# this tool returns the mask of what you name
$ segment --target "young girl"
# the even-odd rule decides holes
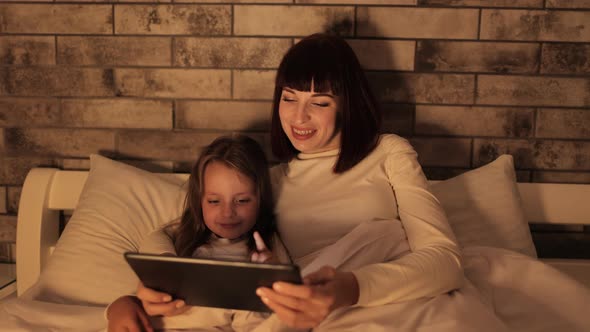
[[[289,258],[276,233],[271,187],[267,161],[263,151],[257,142],[245,135],[222,136],[205,148],[193,167],[189,180],[184,212],[179,220],[151,233],[138,250],[145,253],[177,255],[183,257],[211,258],[237,261],[274,262],[289,263]],[[258,324],[266,315],[252,312],[201,307],[187,307],[182,300],[145,288],[140,282],[137,293],[143,301],[133,296],[123,296],[112,303],[107,309],[107,317],[109,321],[109,331],[130,331],[139,324],[149,332],[153,326],[157,328],[170,328],[190,326],[194,328],[230,328],[236,330],[246,330]],[[175,310],[169,313],[170,317],[147,317],[158,313],[163,305],[174,306]],[[137,309],[140,301],[145,312]]]

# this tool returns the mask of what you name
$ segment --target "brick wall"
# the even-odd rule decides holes
[[[410,137],[430,178],[445,178],[486,163],[503,152],[514,155],[520,181],[590,183],[590,0],[324,0],[148,1],[121,0],[88,2],[0,0],[0,243],[0,260],[10,260],[14,253],[15,226],[19,195],[26,172],[34,166],[56,166],[67,169],[88,168],[88,154],[97,152],[153,170],[166,171],[185,171],[201,147],[221,132],[244,131],[257,137],[268,146],[268,123],[273,77],[282,55],[295,40],[313,32],[327,31],[345,36],[357,52],[386,111],[385,130]]]

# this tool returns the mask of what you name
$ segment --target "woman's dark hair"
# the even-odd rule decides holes
[[[352,48],[340,37],[323,34],[313,34],[303,39],[289,49],[282,59],[277,73],[274,93],[271,126],[271,141],[273,154],[282,162],[288,162],[299,153],[291,143],[282,128],[279,115],[279,106],[283,88],[287,87],[301,91],[311,91],[312,80],[314,91],[324,93],[330,91],[339,97],[340,105],[335,126],[341,130],[341,142],[339,158],[334,166],[334,173],[342,173],[353,167],[370,153],[376,147],[379,137],[379,131],[381,123],[381,113],[369,86],[366,76]]]
[[[243,135],[235,135],[231,136],[223,136],[216,139],[204,149],[192,169],[188,183],[188,190],[184,204],[184,210],[179,223],[170,224],[167,230],[173,241],[178,256],[189,258],[198,247],[208,242],[212,233],[204,223],[201,203],[203,194],[204,174],[206,167],[212,162],[220,162],[246,176],[252,180],[256,188],[259,201],[258,217],[254,226],[248,234],[248,247],[251,251],[256,248],[252,233],[257,230],[270,250],[272,245],[272,236],[276,229],[274,209],[268,164],[265,154],[259,144],[251,138]]]

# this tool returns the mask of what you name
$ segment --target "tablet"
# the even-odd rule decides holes
[[[264,312],[270,312],[269,308],[262,302],[255,292],[258,287],[270,287],[274,281],[284,281],[301,285],[300,269],[296,265],[225,261],[217,260],[155,255],[128,252],[124,254],[125,259],[145,286],[157,290],[170,294],[175,298],[183,299],[187,305],[213,307]]]

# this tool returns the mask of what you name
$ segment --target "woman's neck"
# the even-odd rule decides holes
[[[340,150],[339,148],[334,148],[329,150],[318,152],[307,153],[301,152],[297,155],[297,159],[311,159],[325,157],[329,157],[336,156],[339,154]]]

